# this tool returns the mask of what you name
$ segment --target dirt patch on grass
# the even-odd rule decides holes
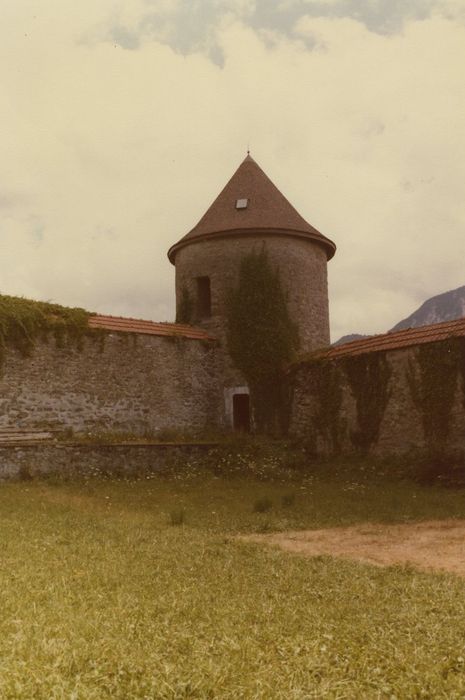
[[[465,520],[445,520],[393,525],[381,524],[366,524],[342,528],[286,532],[260,535],[251,535],[244,538],[251,541],[276,545],[288,551],[308,556],[329,555],[381,566],[387,566],[397,564],[409,564],[424,570],[437,570],[451,572],[465,577]]]

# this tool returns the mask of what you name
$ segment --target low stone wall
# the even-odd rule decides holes
[[[26,444],[18,446],[8,445],[0,446],[0,480],[19,479],[27,479],[46,474],[57,474],[61,476],[92,475],[125,475],[129,476],[163,470],[173,465],[188,464],[189,460],[207,453],[215,443],[173,444],[99,444],[77,443],[49,443],[47,444]]]
[[[25,357],[15,350],[8,350],[0,368],[0,427],[63,429],[70,428],[77,432],[104,432],[142,434],[152,434],[165,429],[187,430],[201,429],[221,423],[223,412],[222,388],[218,378],[217,349],[215,343],[183,338],[109,333],[86,337],[80,350],[72,343],[62,348],[57,347],[54,340],[38,343],[30,357]]]
[[[304,362],[296,367],[289,377],[292,398],[291,405],[290,434],[304,440],[316,454],[329,455],[363,452],[382,457],[405,454],[465,454],[465,369],[458,353],[456,363],[450,363],[451,349],[449,342],[435,343],[430,367],[421,369],[419,362],[420,353],[428,352],[425,346],[352,356],[330,360]]]

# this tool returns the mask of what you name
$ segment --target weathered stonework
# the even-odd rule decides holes
[[[222,408],[221,383],[218,376],[218,363],[215,343],[179,338],[124,334],[107,334],[103,343],[87,338],[81,351],[73,347],[57,348],[54,342],[38,344],[31,357],[23,357],[17,351],[9,350],[4,361],[0,381],[0,427],[44,427],[58,429],[70,428],[79,432],[128,432],[136,434],[153,433],[166,429],[190,431],[208,428],[221,422]]]
[[[225,387],[244,385],[244,380],[227,355],[227,298],[230,291],[236,286],[242,259],[253,250],[259,251],[264,247],[268,254],[271,264],[279,270],[282,283],[287,294],[290,317],[299,326],[300,352],[307,352],[329,345],[329,324],[326,253],[317,243],[303,239],[296,239],[283,235],[247,235],[196,241],[178,251],[176,258],[176,298],[179,306],[185,288],[194,302],[196,298],[196,278],[206,276],[210,277],[211,293],[211,318],[194,317],[193,322],[218,338],[223,357],[222,379]]]
[[[169,256],[176,269],[177,312],[190,306],[192,318],[182,320],[198,327],[91,315],[82,350],[70,345],[59,349],[52,340],[38,343],[30,358],[8,348],[0,370],[0,427],[24,428],[71,429],[79,433],[108,433],[155,434],[168,429],[188,433],[214,428],[249,427],[248,386],[227,352],[227,299],[237,284],[242,261],[247,254],[265,249],[286,291],[289,314],[299,330],[301,355],[332,359],[331,371],[318,375],[323,366],[314,361],[302,362],[288,376],[287,404],[290,434],[307,440],[318,454],[348,454],[364,449],[377,456],[424,451],[432,447],[425,432],[419,401],[412,398],[412,368],[418,360],[417,344],[440,341],[448,354],[447,340],[462,337],[465,363],[465,320],[433,326],[430,336],[426,330],[410,330],[349,344],[345,350],[327,349],[330,341],[327,277],[327,261],[334,255],[335,245],[300,216],[249,155],[196,226],[170,249]],[[122,464],[127,457],[142,465],[159,463],[161,452],[133,448],[126,454],[123,446],[105,449],[58,446],[0,449],[0,466],[6,475],[30,465],[38,472],[48,462],[64,470],[68,460],[77,465],[83,461],[95,465]],[[459,372],[447,439],[448,452],[465,452],[465,372]],[[354,380],[360,355],[375,359],[373,348],[382,349],[386,373],[376,381],[376,360],[361,384]],[[369,426],[371,402],[378,388],[382,395],[379,424]],[[365,390],[367,399],[361,411]]]
[[[386,358],[392,372],[389,382],[389,399],[382,418],[377,441],[370,449],[370,453],[377,456],[426,453],[428,449],[428,436],[425,437],[420,410],[413,401],[408,379],[409,368],[416,362],[416,347],[386,352]],[[333,455],[337,451],[330,440],[325,440],[316,426],[316,418],[319,408],[319,399],[312,390],[314,373],[319,371],[318,364],[308,362],[300,364],[289,377],[293,398],[292,402],[290,430],[291,434],[312,443],[317,453],[324,455]],[[340,416],[343,427],[339,436],[339,454],[357,453],[357,449],[351,439],[351,434],[357,429],[357,414],[355,400],[344,372],[341,370],[342,381],[341,388]],[[465,412],[463,386],[463,378],[458,374],[455,396],[452,399],[452,407],[449,433],[445,450],[452,454],[465,454]],[[355,358],[345,357],[344,361],[349,362]]]
[[[203,276],[210,276],[212,309],[211,318],[193,318],[195,324],[204,327],[216,337],[224,338],[227,301],[228,292],[237,284],[240,265],[243,258],[252,251],[260,251],[263,247],[267,251],[271,264],[279,270],[281,281],[288,295],[288,306],[291,317],[299,327],[301,342],[300,350],[304,353],[329,345],[329,320],[326,255],[323,249],[313,242],[284,235],[260,235],[256,234],[199,241],[182,248],[176,255],[176,297],[179,304],[183,287],[187,288],[192,298],[196,296],[195,278]]]
[[[187,445],[151,444],[144,445],[56,443],[52,444],[12,446],[0,446],[0,481],[11,479],[28,479],[47,474],[57,474],[64,477],[84,476],[88,475],[97,477],[109,475],[127,477],[134,477],[140,475],[145,478],[152,473],[196,459],[209,451],[213,445]]]

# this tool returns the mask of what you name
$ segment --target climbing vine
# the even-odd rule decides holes
[[[343,398],[342,373],[338,364],[330,360],[323,359],[313,361],[310,375],[309,392],[315,399],[315,411],[312,421],[314,433],[311,437],[314,451],[317,452],[317,435],[321,437],[329,452],[336,453],[340,451],[342,439],[346,430],[346,420],[341,414],[341,410]]]
[[[347,357],[342,360],[344,369],[351,392],[355,400],[357,417],[357,428],[350,433],[353,446],[366,453],[378,440],[381,423],[391,394],[389,385],[392,369],[384,352],[376,352]]]
[[[186,286],[183,286],[180,299],[177,310],[176,317],[176,323],[184,324],[188,324],[192,322],[193,315],[194,309],[194,305],[192,299]]]
[[[227,339],[229,352],[236,366],[243,374],[250,387],[251,397],[257,429],[272,432],[280,428],[280,409],[284,403],[283,398],[283,370],[292,359],[298,346],[298,331],[289,314],[285,292],[282,286],[278,270],[271,265],[265,247],[258,251],[254,251],[243,257],[240,266],[237,285],[230,293],[227,303],[227,316],[228,328]]]
[[[2,364],[7,346],[13,347],[25,356],[30,355],[38,339],[47,340],[50,333],[53,335],[57,346],[62,347],[69,341],[74,341],[80,349],[83,337],[88,331],[88,324],[89,312],[79,308],[69,308],[50,303],[33,301],[19,297],[0,295],[0,365]]]
[[[407,378],[413,402],[420,414],[426,441],[431,454],[439,455],[444,452],[450,429],[450,425],[459,372],[465,380],[465,369],[463,365],[465,358],[465,346],[463,339],[453,338],[439,343],[429,343],[421,345],[417,348],[415,355],[409,362],[407,373]]]

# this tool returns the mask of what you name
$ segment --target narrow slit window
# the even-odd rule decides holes
[[[197,318],[206,318],[211,316],[211,298],[210,277],[199,277],[196,279],[197,285]]]

